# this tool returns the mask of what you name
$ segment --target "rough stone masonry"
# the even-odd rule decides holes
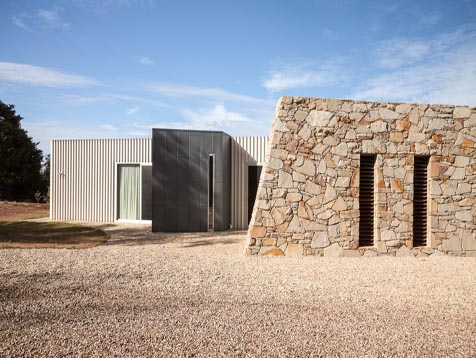
[[[384,255],[413,256],[453,254],[457,255],[476,256],[476,107],[406,103],[386,103],[299,97],[282,97],[278,102],[272,126],[269,145],[249,228],[246,246],[246,255],[268,255],[369,256]],[[359,170],[361,154],[376,154],[374,193],[374,246],[359,247]],[[428,178],[428,223],[426,247],[413,247],[413,207],[414,159],[416,155],[429,155]]]

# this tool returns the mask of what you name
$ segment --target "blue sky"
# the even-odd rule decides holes
[[[97,0],[2,0],[0,19],[0,100],[16,106],[17,112],[24,117],[23,126],[47,154],[50,139],[125,137],[150,137],[152,127],[161,127],[223,130],[233,135],[265,135],[269,133],[276,101],[283,95],[293,95],[373,100],[476,105],[476,0],[390,1],[310,0],[264,1]]]

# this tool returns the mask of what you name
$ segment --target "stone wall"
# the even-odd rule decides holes
[[[282,97],[278,103],[272,127],[267,155],[249,228],[246,249],[246,255],[322,255],[326,256],[425,255],[440,255],[446,253],[472,255],[476,254],[476,123],[476,107],[399,103],[385,103],[298,97]],[[361,154],[376,154],[374,246],[365,248],[359,247],[359,167]],[[426,247],[413,248],[413,167],[415,155],[430,155],[428,174],[428,234]]]

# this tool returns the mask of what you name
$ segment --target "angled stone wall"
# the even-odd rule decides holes
[[[246,249],[247,255],[322,255],[326,256],[395,255],[421,255],[450,253],[472,255],[476,253],[476,112],[476,107],[399,103],[385,103],[298,97],[282,97],[278,103],[273,123],[266,160],[249,228]],[[365,248],[359,247],[359,171],[361,154],[376,154],[374,207],[375,211],[374,246]],[[430,155],[428,174],[428,234],[426,247],[413,248],[413,165],[415,155]]]

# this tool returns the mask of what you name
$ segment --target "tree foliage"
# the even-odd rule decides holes
[[[0,101],[0,199],[13,201],[31,200],[35,200],[35,192],[39,191],[44,192],[44,183],[41,172],[43,155],[41,150],[37,148],[38,143],[34,143],[32,139],[28,134],[21,126],[22,117],[16,113],[14,105],[8,105]]]

